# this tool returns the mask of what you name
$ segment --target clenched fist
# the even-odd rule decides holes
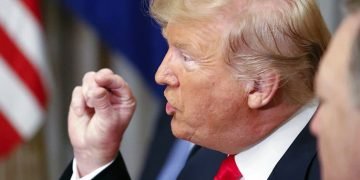
[[[120,76],[115,74],[110,69],[103,69],[97,72],[90,72],[86,73],[81,86],[76,87],[73,91],[71,103],[69,111],[68,122],[68,129],[70,138],[74,151],[74,155],[77,163],[80,176],[85,175],[115,159],[120,145],[121,140],[126,129],[135,110],[136,105],[136,101],[128,85]]]

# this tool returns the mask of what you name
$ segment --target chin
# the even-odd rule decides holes
[[[181,128],[176,126],[177,125],[173,126],[173,124],[171,127],[172,133],[175,137],[181,139],[189,141],[190,139],[188,135],[188,133],[186,133],[186,131]]]
[[[177,138],[182,139],[187,141],[191,141],[193,133],[191,133],[192,131],[190,127],[186,126],[186,124],[185,123],[181,123],[177,120],[176,120],[175,116],[174,116],[171,122],[171,130],[173,135]]]

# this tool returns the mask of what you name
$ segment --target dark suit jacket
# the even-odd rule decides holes
[[[276,165],[268,179],[269,180],[320,180],[320,176],[319,163],[317,157],[316,140],[310,132],[309,123],[301,132],[297,137],[283,156]],[[209,157],[218,155],[204,148],[200,148],[200,150],[192,157],[188,161],[180,175],[179,175],[178,179],[184,180],[209,179],[207,180],[213,179],[218,169],[220,162],[218,161],[219,164],[215,165],[211,168],[207,167],[209,169],[200,168],[205,165],[203,160]],[[197,171],[196,174],[192,172]]]
[[[277,164],[270,175],[269,180],[319,180],[320,178],[319,165],[317,157],[316,144],[316,139],[311,135],[308,124],[301,132]],[[222,160],[225,156],[223,154],[203,148],[201,148],[192,154],[178,178],[179,179],[189,180],[206,179],[212,179],[216,172]],[[125,165],[120,154],[115,162],[94,179],[112,180],[119,179],[129,179]],[[72,173],[70,164],[64,173],[61,179],[70,179]],[[215,157],[212,163],[204,163],[206,159],[212,158]],[[209,167],[205,165],[211,165]]]
[[[148,152],[147,158],[144,164],[143,171],[141,175],[141,180],[152,180],[157,178],[164,165],[166,161],[169,157],[170,150],[174,143],[176,139],[173,135],[171,131],[171,117],[164,112],[159,118],[156,129],[155,134],[151,143]],[[226,154],[204,148],[200,148],[200,146],[195,146],[189,156],[188,160],[179,175],[182,177],[210,177],[207,179],[211,179],[214,175],[222,161],[222,160],[226,158]]]
[[[195,146],[183,169],[180,173],[178,177],[178,179],[183,180],[198,180],[213,179],[213,178],[216,174],[219,168],[221,163],[227,156],[227,155],[219,152],[198,146]]]
[[[268,179],[271,180],[320,180],[320,172],[316,146],[316,140],[314,136],[310,132],[310,128],[308,124],[297,137],[295,140],[280,160],[275,167],[272,172]]]
[[[130,180],[130,177],[127,170],[123,159],[120,152],[114,162],[110,165],[103,171],[96,176],[93,180],[112,180],[110,179],[116,180],[114,179],[123,180]],[[60,176],[60,180],[70,180],[73,173],[72,168],[72,161],[65,170],[61,177]]]
[[[181,172],[178,179],[190,180],[195,179],[193,180],[204,179],[213,179],[221,163],[226,157],[227,155],[222,153],[204,148],[197,146],[193,152],[190,156],[184,168]],[[97,176],[93,179],[98,180],[126,180],[130,179],[125,165],[120,153],[116,159],[113,163]],[[60,179],[63,180],[69,180],[72,175],[72,163],[70,163],[62,175]],[[156,176],[151,177],[147,178],[143,175],[142,179],[150,179],[148,180],[156,179]]]

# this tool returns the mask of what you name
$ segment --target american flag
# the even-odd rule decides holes
[[[20,143],[29,139],[36,133],[43,123],[44,118],[48,101],[49,77],[50,75],[47,67],[45,61],[43,42],[43,28],[38,0],[0,0],[0,160],[7,155]]]

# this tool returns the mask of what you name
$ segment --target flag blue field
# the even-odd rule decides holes
[[[110,49],[110,56],[112,64],[111,68],[122,76],[127,80],[137,99],[137,109],[133,118],[125,134],[121,144],[121,149],[132,179],[139,179],[146,153],[154,132],[155,123],[158,121],[158,113],[165,110],[160,109],[163,99],[163,87],[156,84],[154,79],[155,73],[165,54],[167,47],[166,43],[161,34],[161,29],[150,16],[148,10],[148,1],[142,0],[62,0],[63,4],[79,19],[87,24],[104,44]]]
[[[112,50],[120,53],[124,56],[138,69],[145,81],[159,98],[162,94],[162,87],[155,84],[154,77],[156,70],[160,63],[166,51],[166,43],[161,34],[160,28],[156,23],[149,15],[148,8],[148,2],[144,0],[63,0],[66,6],[72,10],[75,14],[93,27],[99,36]]]

